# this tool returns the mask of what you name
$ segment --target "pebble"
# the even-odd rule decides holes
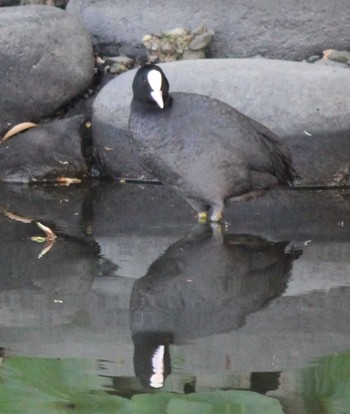
[[[120,63],[113,63],[109,68],[109,72],[112,74],[116,74],[117,75],[125,72],[129,69],[126,66]]]
[[[345,64],[349,64],[350,60],[350,52],[348,51],[341,51],[333,49],[329,49],[324,51],[323,52],[323,59],[326,60],[331,60],[340,63]]]
[[[182,27],[177,28],[163,32],[159,34],[146,34],[142,40],[147,52],[149,62],[166,62],[185,59],[201,59],[206,57],[206,51],[212,40],[214,35],[214,31],[209,29],[203,24],[192,31]]]
[[[214,32],[206,32],[208,33],[203,33],[195,37],[191,43],[190,42],[189,48],[194,51],[196,51],[207,48],[211,42],[213,38],[214,34]]]
[[[192,33],[194,36],[199,35],[207,31],[208,30],[206,26],[207,25],[202,24],[200,25],[194,29],[193,28]]]
[[[176,37],[180,37],[188,35],[190,32],[189,30],[185,28],[180,27],[178,28],[172,29],[168,31],[163,32],[164,35],[167,36]]]
[[[198,51],[190,50],[186,50],[183,55],[181,59],[185,60],[204,59],[206,56],[204,51],[202,50],[196,50]]]
[[[129,69],[130,69],[134,66],[134,62],[135,63],[133,59],[127,56],[116,56],[114,57],[106,57],[105,60],[107,64],[111,65],[115,64],[119,64],[124,66]]]

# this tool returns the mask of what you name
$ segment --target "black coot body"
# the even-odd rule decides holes
[[[185,198],[198,213],[199,220],[205,218],[208,210],[212,208],[211,221],[221,221],[225,201],[231,198],[238,197],[250,198],[274,187],[279,184],[291,185],[296,175],[288,148],[267,128],[241,113],[234,108],[216,99],[201,95],[189,93],[173,93],[169,96],[169,83],[162,70],[157,65],[147,65],[138,69],[133,82],[133,95],[129,124],[133,144],[143,167],[163,183],[169,186]]]

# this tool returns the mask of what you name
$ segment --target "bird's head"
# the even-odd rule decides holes
[[[133,82],[133,89],[134,99],[135,99],[141,102],[150,103],[162,109],[167,105],[169,98],[168,91],[169,93],[169,83],[164,73],[160,67],[153,64],[149,64],[138,69]]]

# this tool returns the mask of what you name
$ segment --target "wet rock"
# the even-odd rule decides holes
[[[67,118],[62,120],[57,120],[44,125],[33,128],[27,131],[12,137],[7,141],[0,145],[0,181],[13,182],[24,182],[55,181],[60,178],[84,178],[88,172],[88,168],[82,148],[83,132],[82,126],[84,119],[83,115],[71,118]]]
[[[0,0],[0,7],[17,6],[19,5],[21,0]]]
[[[329,47],[333,47],[340,50],[349,47],[349,37],[348,30],[350,23],[347,0],[338,0],[337,5],[327,0],[294,1],[282,0],[278,3],[274,0],[269,0],[264,2],[237,0],[226,0],[218,4],[209,0],[193,1],[187,3],[185,8],[182,3],[169,0],[161,2],[146,3],[142,0],[133,0],[120,4],[114,0],[70,0],[67,6],[67,10],[81,19],[93,35],[96,43],[117,41],[123,44],[136,44],[148,32],[159,33],[164,29],[164,21],[170,29],[180,23],[185,27],[195,27],[203,22],[217,32],[212,45],[213,57],[249,57],[258,54],[271,58],[301,60]]]
[[[58,8],[39,6],[2,8],[0,15],[0,31],[1,53],[0,86],[3,98],[0,103],[0,135],[17,123],[28,121],[36,122],[45,117],[51,115],[59,108],[66,104],[87,88],[92,80],[94,69],[94,60],[90,36],[78,21],[72,16]]]
[[[193,92],[211,96],[222,100],[249,116],[264,124],[288,142],[292,150],[296,168],[302,177],[302,183],[332,185],[338,183],[338,177],[342,176],[342,182],[350,182],[350,178],[346,173],[349,162],[349,156],[350,104],[347,91],[350,87],[349,69],[321,66],[304,63],[267,60],[263,59],[208,59],[167,63],[162,66],[170,82],[171,91]],[[106,85],[97,96],[93,106],[93,138],[97,159],[100,163],[101,168],[107,176],[125,176],[137,178],[144,177],[150,178],[140,166],[129,145],[128,136],[128,126],[129,108],[132,97],[131,84],[136,71],[129,71]]]

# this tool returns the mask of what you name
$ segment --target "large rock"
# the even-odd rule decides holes
[[[185,1],[176,2],[171,0],[159,2],[146,2],[142,0],[123,1],[107,0],[70,0],[66,9],[81,19],[99,43],[140,43],[143,35],[180,26],[194,27],[203,23],[216,31],[212,49],[213,57],[248,57],[260,54],[266,57],[288,59],[302,59],[330,47],[339,48],[348,48],[350,37],[349,31],[350,19],[347,0],[338,0],[332,3],[327,0],[280,1],[272,0],[261,2],[254,0],[221,0],[219,8],[217,3],[209,0]]]
[[[84,136],[88,136],[87,130],[83,125],[84,117],[82,115],[74,117],[57,120],[28,130],[11,138],[0,145],[0,181],[9,182],[22,182],[55,181],[61,178],[84,178],[88,173],[88,167],[84,153],[83,146]]]
[[[258,59],[212,59],[214,60],[173,62],[162,65],[169,80],[172,91],[194,92],[218,98],[235,107],[247,115],[264,124],[278,134],[281,138],[286,139],[293,153],[296,167],[302,177],[302,184],[315,184],[330,185],[349,182],[349,166],[350,138],[348,132],[350,128],[350,102],[347,91],[350,87],[350,73],[347,69],[328,66],[321,66],[304,63]],[[146,174],[139,165],[128,143],[128,127],[129,107],[132,96],[131,84],[136,70],[124,74],[107,84],[98,95],[93,105],[93,137],[97,159],[104,175],[115,177],[125,176],[138,178]]]
[[[2,97],[0,104],[0,134],[15,124],[24,121],[37,121],[41,118],[52,114],[59,108],[89,86],[93,75],[94,65],[93,54],[90,36],[77,19],[61,10],[53,7],[39,6],[1,8],[0,17],[0,34],[1,52],[0,85]]]

